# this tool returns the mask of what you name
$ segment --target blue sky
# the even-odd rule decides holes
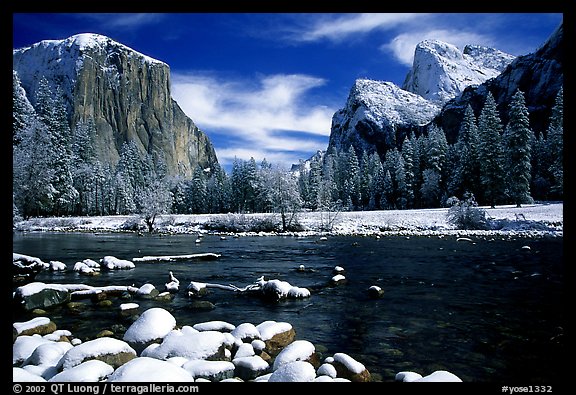
[[[236,157],[243,159],[255,158],[258,162],[265,158],[270,162],[287,167],[327,147],[332,114],[345,105],[349,90],[356,78],[366,78],[393,82],[401,86],[410,67],[415,46],[424,39],[440,39],[462,48],[466,43],[491,46],[514,55],[524,55],[536,50],[562,21],[562,13],[479,13],[392,13],[344,14],[302,13],[126,13],[110,14],[88,13],[44,14],[14,13],[13,18],[13,48],[19,48],[46,39],[62,39],[78,33],[96,33],[106,35],[140,52],[169,64],[171,69],[172,95],[186,113],[212,140],[220,163],[228,167]]]

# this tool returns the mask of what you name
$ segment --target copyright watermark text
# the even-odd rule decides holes
[[[67,394],[87,394],[100,395],[131,394],[135,394],[139,395],[151,393],[199,393],[199,386],[195,385],[180,385],[147,383],[143,383],[138,385],[120,384],[106,383],[92,384],[66,383],[26,384],[14,383],[13,388],[14,394],[44,394],[44,393],[56,395]]]

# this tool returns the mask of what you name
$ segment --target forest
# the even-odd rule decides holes
[[[151,153],[143,156],[134,142],[123,143],[117,164],[101,163],[93,146],[99,134],[91,120],[70,126],[62,93],[59,88],[52,90],[45,79],[40,81],[35,108],[31,105],[14,74],[13,105],[13,220],[44,216],[142,214],[146,217],[169,213],[181,214],[278,212],[283,214],[305,210],[335,210],[354,211],[446,207],[453,198],[472,194],[480,205],[527,204],[537,200],[561,200],[563,196],[563,90],[558,92],[546,130],[535,132],[530,128],[529,115],[522,91],[517,91],[507,108],[509,122],[502,124],[493,96],[489,93],[479,115],[467,107],[455,144],[449,144],[442,129],[431,124],[421,135],[410,134],[397,146],[381,155],[375,152],[358,152],[351,146],[319,153],[293,171],[263,160],[236,158],[229,173],[217,164],[210,168],[196,168],[191,177],[168,175],[161,156]]]

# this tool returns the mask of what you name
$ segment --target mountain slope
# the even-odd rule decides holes
[[[477,116],[483,107],[487,93],[491,92],[498,106],[499,115],[504,125],[508,122],[508,104],[515,93],[518,89],[524,93],[527,107],[530,114],[530,124],[534,131],[541,131],[545,130],[557,94],[563,83],[563,60],[564,56],[563,41],[563,25],[560,25],[545,43],[536,52],[526,55],[517,57],[499,76],[489,80],[478,86],[471,86],[465,89],[462,94],[446,103],[442,110],[433,121],[443,128],[449,141],[454,141],[457,135],[459,126],[464,114],[466,106],[470,104]]]
[[[458,95],[468,86],[480,84],[500,74],[515,57],[495,49],[476,45],[467,45],[462,52],[454,45],[437,40],[424,40],[416,46],[412,68],[407,75],[402,88],[410,92],[415,93],[429,100],[444,103]]]
[[[116,165],[123,142],[134,141],[142,155],[149,154],[164,161],[169,174],[190,176],[198,164],[205,169],[218,162],[215,152],[209,139],[184,113],[172,98],[170,92],[170,70],[168,65],[138,52],[107,37],[95,34],[79,34],[63,40],[46,40],[25,48],[13,50],[13,65],[32,104],[35,104],[35,93],[41,78],[45,77],[53,87],[59,86],[63,91],[71,127],[91,119],[95,122],[98,137],[95,148],[102,162]]]

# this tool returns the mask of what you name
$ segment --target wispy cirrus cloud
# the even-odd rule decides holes
[[[96,23],[105,28],[114,29],[138,29],[152,24],[156,24],[162,21],[165,17],[165,15],[157,13],[83,13],[79,14],[70,14],[78,19],[87,20],[91,22]]]
[[[301,30],[299,34],[293,36],[293,38],[303,41],[315,41],[323,39],[327,39],[337,41],[345,39],[353,35],[367,33],[376,30],[389,30],[410,22],[421,19],[428,14],[419,13],[363,13],[359,14],[349,14],[341,16],[325,16],[318,19],[308,28]]]
[[[172,95],[186,114],[201,128],[211,134],[220,163],[229,164],[236,158],[247,159],[253,156],[256,160],[265,158],[270,162],[281,162],[285,165],[298,162],[303,156],[320,149],[325,149],[330,132],[331,120],[336,108],[308,103],[307,96],[310,91],[325,84],[325,79],[299,74],[285,74],[263,75],[251,80],[232,79],[199,73],[174,73],[172,77]]]

